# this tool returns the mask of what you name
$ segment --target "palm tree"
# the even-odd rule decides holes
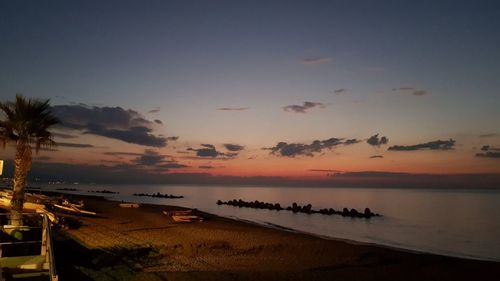
[[[24,190],[28,173],[31,167],[32,161],[32,145],[37,153],[42,146],[51,146],[55,145],[48,128],[60,122],[57,118],[53,116],[49,103],[49,100],[27,99],[20,95],[16,95],[15,102],[0,102],[0,113],[3,113],[5,119],[0,119],[0,139],[5,149],[6,143],[13,143],[16,147],[14,176],[13,179],[13,194],[11,202],[11,224],[18,226],[22,225],[22,212],[24,200]]]

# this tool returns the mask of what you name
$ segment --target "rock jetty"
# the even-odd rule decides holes
[[[56,190],[61,191],[79,191],[79,189],[73,188],[56,188]]]
[[[294,202],[291,206],[284,208],[278,203],[273,203],[261,202],[257,200],[247,202],[240,199],[239,200],[233,199],[234,200],[225,201],[217,200],[216,205],[228,205],[238,207],[242,207],[260,209],[264,209],[280,211],[284,210],[286,211],[290,211],[294,213],[319,214],[328,215],[340,215],[346,217],[369,218],[380,215],[372,212],[369,208],[365,208],[363,212],[360,212],[355,209],[349,209],[344,207],[342,211],[331,208],[325,208],[317,210],[313,210],[311,204],[309,204],[302,206]]]
[[[107,190],[103,189],[105,190],[88,190],[88,192],[92,193],[96,193],[111,194],[117,194],[120,192],[109,191],[111,190]]]
[[[163,194],[162,194],[159,192],[150,194],[144,193],[134,193],[133,196],[146,197],[153,197],[160,198],[175,199],[183,198],[185,197],[181,195]]]

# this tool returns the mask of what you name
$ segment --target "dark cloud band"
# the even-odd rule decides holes
[[[244,111],[250,109],[247,107],[220,107],[222,108],[217,108],[217,110],[222,111]]]
[[[383,136],[379,138],[379,134],[376,134],[367,139],[367,143],[373,146],[378,146],[387,144],[389,140],[386,136]]]
[[[223,159],[230,159],[234,158],[239,154],[236,152],[228,152],[224,153],[217,150],[215,146],[211,144],[200,144],[201,148],[187,148],[188,151],[192,151],[196,152],[196,156],[198,157],[205,158],[215,158],[219,157]],[[243,149],[243,147],[240,148],[242,149],[236,150],[232,150],[228,149],[226,145],[224,145],[228,151],[238,151]],[[237,147],[232,147],[232,145],[229,146],[232,148],[236,148]],[[238,146],[239,149],[239,145],[234,145]]]
[[[224,147],[229,151],[240,151],[244,149],[244,146],[243,146],[236,144],[224,144]]]
[[[308,65],[316,65],[329,63],[331,62],[331,58],[329,57],[312,57],[308,58],[304,58],[302,61],[303,64]]]
[[[388,150],[393,151],[407,151],[428,150],[452,150],[455,144],[455,140],[452,139],[448,140],[444,140],[446,141],[438,140],[420,144],[404,146],[402,145],[395,145],[388,148]]]
[[[309,109],[316,108],[314,107],[324,108],[325,106],[323,103],[306,101],[306,102],[303,103],[303,105],[291,105],[285,106],[284,105],[283,110],[287,112],[298,113],[307,113]]]
[[[63,122],[59,125],[62,128],[77,130],[87,134],[92,134],[119,140],[130,143],[154,147],[164,147],[167,143],[167,139],[163,137],[154,135],[153,130],[154,121],[150,121],[144,118],[137,112],[133,110],[126,110],[120,107],[90,107],[82,105],[61,105],[53,107],[54,114]]]
[[[339,138],[331,138],[326,140],[315,140],[309,144],[297,143],[293,143],[279,142],[276,146],[268,148],[262,148],[265,150],[270,150],[272,155],[277,155],[287,157],[304,156],[308,156],[312,157],[315,153],[319,153],[326,149],[332,149],[336,146],[341,145],[348,145],[361,142],[355,139],[350,139],[346,140]]]

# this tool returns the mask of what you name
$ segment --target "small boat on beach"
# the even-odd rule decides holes
[[[203,217],[200,216],[195,214],[194,210],[190,209],[191,210],[175,211],[163,211],[163,215],[171,217],[174,222],[203,222]]]
[[[121,203],[118,205],[122,208],[139,208],[140,206],[140,204],[136,203]]]
[[[163,214],[167,216],[171,216],[175,215],[179,216],[180,215],[193,215],[193,210],[189,209],[191,210],[175,211],[163,211]]]
[[[74,206],[66,206],[58,204],[53,204],[54,207],[60,210],[78,214],[91,215],[95,216],[98,213],[85,210],[80,209]]]
[[[174,222],[203,222],[203,218],[199,216],[193,215],[173,215],[171,217]]]

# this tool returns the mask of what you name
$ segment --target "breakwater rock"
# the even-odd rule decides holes
[[[144,197],[153,197],[160,198],[175,199],[183,198],[185,197],[181,195],[163,194],[162,194],[158,192],[156,193],[149,194],[145,193],[134,193],[133,196]]]
[[[88,190],[88,192],[92,193],[96,193],[111,194],[117,194],[120,192],[109,191],[111,190],[107,190],[103,189],[105,190]]]
[[[294,213],[319,214],[328,215],[340,215],[346,217],[369,218],[380,215],[372,212],[369,208],[365,208],[363,212],[360,212],[355,209],[349,209],[344,207],[342,211],[331,208],[325,208],[317,210],[313,210],[311,204],[309,204],[302,206],[294,202],[291,206],[284,208],[278,203],[272,203],[262,202],[257,200],[248,202],[241,199],[238,200],[234,199],[233,200],[225,201],[218,200],[216,203],[218,205],[228,205],[238,207],[242,207],[260,209],[264,209],[280,211],[284,210],[286,211],[290,211]]]
[[[57,191],[79,191],[79,189],[73,188],[56,188]]]

